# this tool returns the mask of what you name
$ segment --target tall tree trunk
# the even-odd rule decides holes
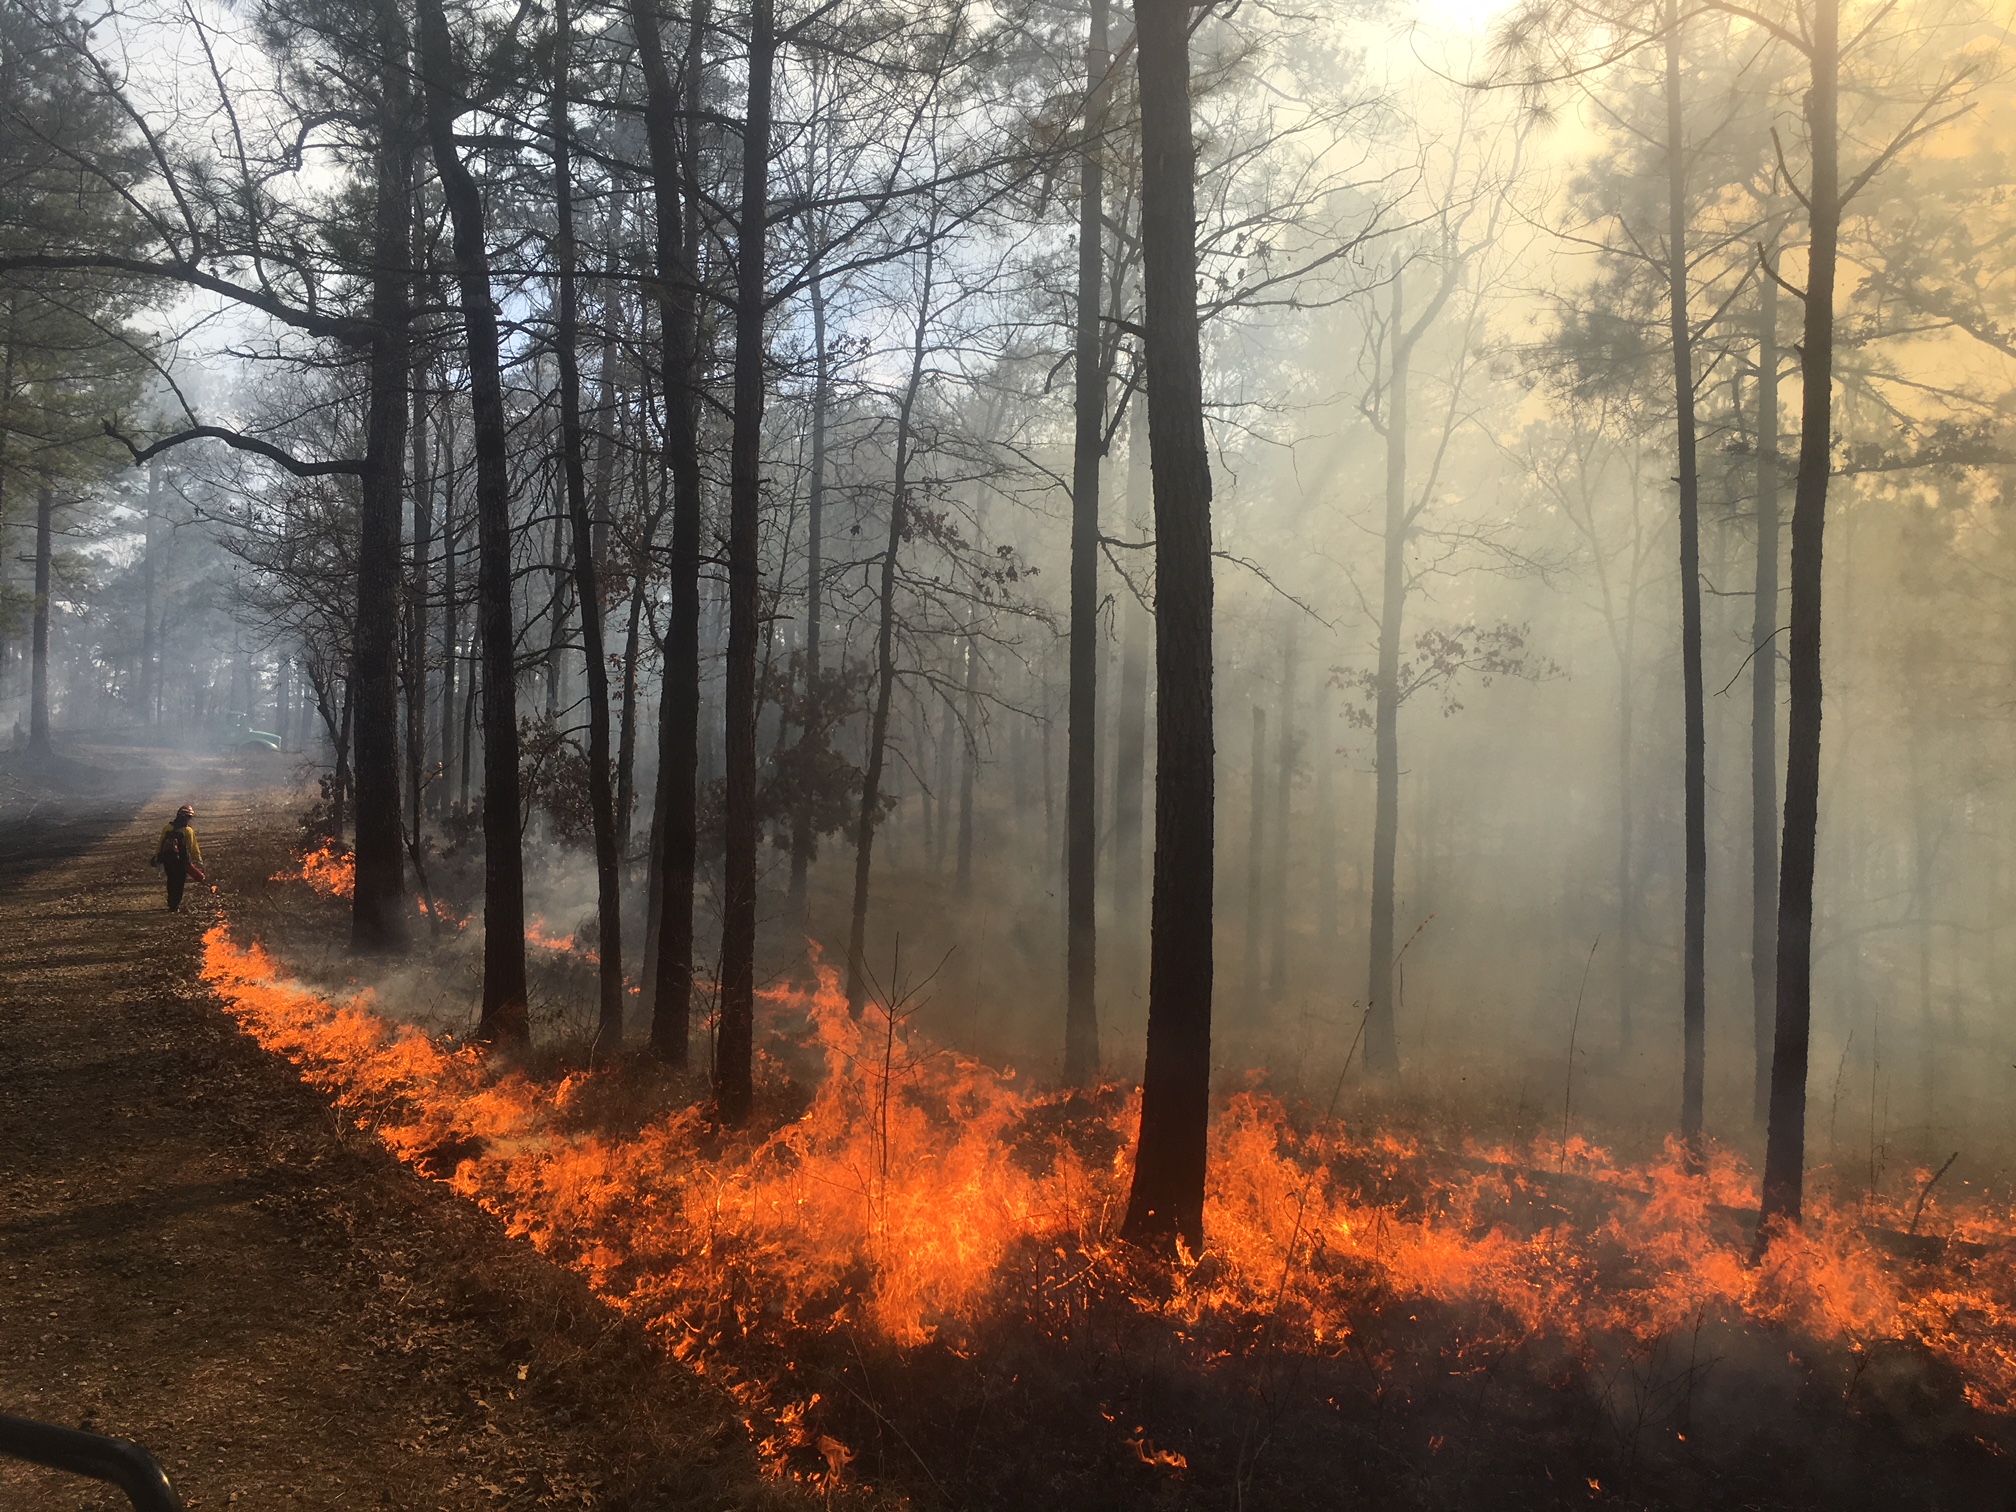
[[[669,612],[664,639],[659,722],[659,767],[653,818],[653,857],[647,915],[651,922],[652,1050],[676,1067],[689,1064],[690,1010],[694,970],[694,903],[698,837],[696,813],[700,727],[700,569],[702,493],[698,446],[699,408],[695,310],[700,223],[697,138],[709,4],[700,0],[691,5],[681,100],[664,53],[658,16],[650,0],[633,0],[631,13],[646,90],[646,128],[655,194],[655,268],[652,283],[659,310],[666,422],[664,457],[673,485]]]
[[[442,553],[443,561],[441,654],[442,666],[438,744],[437,748],[442,777],[436,812],[448,810],[452,806],[454,789],[448,776],[457,753],[457,695],[460,658],[458,580],[460,541],[454,518],[452,466],[442,468],[443,499]]]
[[[1761,1126],[1769,1121],[1772,1045],[1776,1001],[1776,939],[1778,896],[1778,820],[1776,759],[1778,570],[1779,566],[1777,284],[1767,277],[1761,279],[1758,354],[1756,517],[1757,551],[1753,601],[1751,750],[1752,847],[1752,973],[1754,1048],[1754,1116]]]
[[[519,759],[512,587],[510,484],[497,310],[492,295],[482,198],[460,155],[453,131],[460,106],[451,38],[441,0],[418,0],[421,69],[429,140],[452,226],[451,246],[468,354],[479,552],[478,620],[482,651],[485,879],[484,987],[478,1037],[512,1047],[528,1040]]]
[[[471,787],[475,732],[480,725],[479,702],[482,678],[480,654],[472,654],[469,660],[466,690],[461,712],[458,787],[458,808],[466,815],[471,805]],[[480,637],[480,610],[478,632]]]
[[[621,720],[618,737],[616,810],[619,854],[628,854],[635,809],[635,773],[637,726],[638,662],[642,649],[642,618],[647,589],[648,542],[632,566],[622,665]]]
[[[585,470],[585,443],[580,413],[578,256],[575,241],[569,105],[571,55],[570,0],[554,0],[556,38],[551,111],[553,185],[556,213],[555,254],[558,290],[556,345],[559,378],[565,497],[571,522],[575,595],[579,608],[589,720],[588,783],[595,844],[598,897],[599,1011],[594,1053],[606,1056],[620,1047],[623,1035],[624,985],[619,849],[611,773],[610,715],[602,607]]]
[[[826,298],[822,275],[816,263],[810,274],[808,294],[813,321],[815,377],[811,421],[810,476],[808,482],[808,520],[804,673],[809,708],[816,707],[822,674],[824,511],[831,381]],[[815,844],[808,796],[793,819],[789,889],[787,916],[802,924],[807,918],[809,867]]]
[[[1142,883],[1143,803],[1146,772],[1147,699],[1153,620],[1131,590],[1122,593],[1123,647],[1115,741],[1115,764],[1113,806],[1115,911],[1123,936],[1132,936],[1138,925]],[[1135,440],[1130,441],[1129,494],[1132,505],[1137,483],[1146,486],[1146,425],[1137,411]],[[1137,511],[1131,524],[1146,528]]]
[[[1260,996],[1260,966],[1267,886],[1265,833],[1266,813],[1266,751],[1267,713],[1265,707],[1256,703],[1253,707],[1249,767],[1249,823],[1247,839],[1246,915],[1243,942],[1243,986],[1248,1017]]]
[[[368,952],[398,952],[406,947],[398,681],[402,501],[410,375],[412,163],[408,56],[404,25],[395,0],[378,0],[378,40],[382,69],[375,155],[375,216],[371,302],[376,335],[370,350],[365,469],[361,479],[352,688],[356,774],[356,867],[353,891],[351,949]]]
[[[563,706],[562,688],[565,674],[563,657],[568,591],[572,581],[571,557],[567,545],[570,516],[563,479],[553,515],[553,530],[548,566],[550,585],[546,614],[545,687],[545,713],[549,719],[558,720]]]
[[[867,998],[866,928],[873,844],[879,813],[895,675],[894,604],[898,553],[907,531],[909,472],[912,459],[914,410],[922,384],[932,310],[938,240],[934,234],[925,241],[922,265],[923,281],[912,345],[910,370],[899,409],[894,475],[891,492],[889,527],[879,568],[876,643],[875,699],[871,711],[860,809],[856,825],[855,866],[849,937],[847,991],[850,1013],[859,1018]]]
[[[1687,210],[1679,0],[1669,0],[1665,40],[1666,145],[1668,204],[1667,271],[1670,333],[1675,404],[1683,657],[1685,856],[1683,952],[1683,1073],[1681,1135],[1690,1168],[1700,1167],[1705,1073],[1705,947],[1707,862],[1705,796],[1706,759],[1699,531],[1699,486],[1687,245]]]
[[[729,612],[724,697],[726,780],[721,998],[714,1072],[715,1097],[721,1117],[732,1124],[747,1118],[752,1098],[753,1014],[757,868],[757,665],[760,570],[758,544],[767,282],[766,260],[771,113],[775,55],[774,0],[753,0],[750,18],[748,96],[742,131],[742,177],[736,247],[735,340],[729,498],[728,581]]]
[[[406,741],[407,808],[410,815],[408,847],[422,891],[426,889],[422,843],[429,682],[427,674],[429,614],[433,545],[432,479],[428,471],[427,416],[422,365],[415,361],[410,374],[411,423],[410,442],[414,537],[406,605]]]
[[[1106,125],[1107,75],[1110,68],[1108,0],[1091,0],[1083,144],[1079,153],[1080,187],[1074,378],[1075,413],[1070,580],[1066,809],[1066,1007],[1064,1077],[1068,1083],[1089,1083],[1098,1073],[1099,1037],[1096,997],[1096,821],[1099,624],[1100,481],[1108,389],[1101,319],[1105,274],[1103,138]]]
[[[1191,133],[1188,43],[1191,8],[1184,0],[1137,0],[1137,63],[1142,111],[1142,236],[1156,526],[1157,684],[1157,768],[1149,1014],[1141,1121],[1124,1235],[1135,1243],[1168,1253],[1179,1240],[1194,1253],[1201,1251],[1208,1122],[1213,959],[1214,793],[1211,475],[1204,420],[1196,289],[1195,150]]]
[[[1148,689],[1154,631],[1153,618],[1129,585],[1122,593],[1123,644],[1115,734],[1115,763],[1112,814],[1114,853],[1112,874],[1113,920],[1119,973],[1129,998],[1141,991],[1146,942],[1143,883],[1143,807],[1146,778]],[[1127,510],[1131,535],[1145,538],[1152,529],[1148,445],[1147,395],[1136,393],[1128,447]]]
[[[1367,1007],[1365,1019],[1365,1066],[1375,1074],[1392,1075],[1399,1070],[1395,928],[1399,792],[1398,717],[1403,696],[1398,679],[1405,603],[1409,587],[1406,570],[1406,546],[1425,499],[1409,501],[1408,488],[1411,356],[1460,283],[1465,260],[1446,244],[1438,285],[1411,324],[1406,322],[1405,261],[1396,267],[1392,282],[1389,369],[1385,423],[1385,520],[1378,664],[1375,680],[1375,815],[1371,880]]]
[[[1406,590],[1405,551],[1409,525],[1407,497],[1408,384],[1413,343],[1402,330],[1405,315],[1404,272],[1395,271],[1392,294],[1393,344],[1386,419],[1386,496],[1381,613],[1375,693],[1375,809],[1364,1061],[1369,1070],[1386,1076],[1398,1071],[1399,1059],[1394,998],[1396,881],[1399,768],[1397,725],[1400,704],[1399,667]]]
[[[619,328],[622,322],[621,284],[605,277],[602,284],[592,476],[593,550],[599,577],[606,583],[609,577],[609,541],[615,520],[614,491],[619,404],[617,375]],[[612,193],[604,236],[603,260],[611,269],[619,262],[625,197],[621,191]]]
[[[44,758],[52,752],[48,683],[52,589],[54,490],[46,481],[38,488],[35,519],[34,590],[31,635],[30,718],[30,753]]]
[[[1811,941],[1820,768],[1822,547],[1831,459],[1834,304],[1840,219],[1838,112],[1839,0],[1815,0],[1811,36],[1812,84],[1804,99],[1812,150],[1809,253],[1801,360],[1802,396],[1801,441],[1791,525],[1789,690],[1777,958],[1777,991],[1769,1127],[1759,1230],[1760,1245],[1785,1225],[1799,1223],[1802,1209],[1805,1113],[1811,1006]]]

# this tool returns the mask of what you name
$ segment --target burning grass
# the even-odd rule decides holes
[[[301,855],[296,866],[283,868],[271,877],[274,882],[302,882],[322,896],[348,900],[352,895],[355,882],[355,856],[349,851],[325,840],[322,845]]]
[[[206,938],[206,977],[242,1025],[410,1164],[482,1205],[739,1397],[763,1452],[780,1471],[825,1484],[846,1476],[865,1436],[895,1436],[935,1482],[930,1466],[865,1387],[872,1363],[933,1377],[977,1356],[1029,1350],[1144,1337],[1195,1374],[1234,1368],[1257,1401],[1291,1362],[1392,1375],[1396,1325],[1438,1308],[1450,1331],[1429,1350],[1452,1376],[1526,1350],[1552,1378],[1594,1381],[1709,1325],[1836,1357],[1852,1388],[1872,1362],[1897,1361],[1927,1412],[2007,1413],[2016,1374],[2016,1213],[1981,1203],[1945,1221],[1965,1241],[1927,1245],[1885,1207],[1811,1201],[1807,1228],[1749,1268],[1743,1211],[1754,1206],[1754,1181],[1725,1150],[1691,1178],[1671,1150],[1645,1165],[1625,1166],[1585,1139],[1456,1150],[1311,1115],[1252,1084],[1227,1098],[1214,1125],[1206,1252],[1172,1278],[1144,1271],[1115,1238],[1139,1097],[1115,1086],[1091,1094],[1054,1092],[920,1039],[883,1011],[852,1020],[832,975],[766,995],[773,1049],[817,1058],[808,1096],[772,1056],[765,1064],[767,1122],[725,1132],[690,1105],[636,1113],[624,1066],[539,1080],[387,1017],[366,990],[338,1002],[302,986],[258,945],[238,945],[222,924]],[[1194,1455],[1150,1436],[1115,1385],[1093,1401],[1142,1473],[1185,1475]]]
[[[348,902],[354,893],[356,864],[354,853],[326,840],[319,846],[302,853],[293,863],[275,872],[269,880],[278,883],[302,883],[321,896]],[[527,946],[553,955],[575,956],[589,965],[599,964],[599,955],[593,948],[582,946],[574,936],[553,934],[542,917],[532,916],[526,922],[525,935]],[[471,919],[439,897],[415,896],[414,905],[421,917],[437,917],[440,924],[465,931]]]

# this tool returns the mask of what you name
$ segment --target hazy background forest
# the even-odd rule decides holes
[[[1200,306],[1214,488],[1217,1066],[1320,1097],[1391,997],[1393,1049],[1415,1083],[1558,1116],[1571,1064],[1577,1104],[1666,1124],[1679,1110],[1685,889],[1684,674],[1664,8],[1495,15],[1487,6],[1237,4],[1196,14]],[[782,0],[757,332],[759,982],[802,968],[808,939],[844,963],[886,609],[892,679],[861,965],[942,1041],[1049,1076],[1064,1066],[1071,705],[1075,357],[1087,95],[1086,4]],[[347,840],[357,759],[359,554],[371,362],[354,340],[385,234],[379,8],[7,0],[0,12],[0,732],[60,751],[83,731],[215,749],[275,733],[274,774],[321,780],[314,826]],[[1845,7],[1841,121],[1847,173],[1871,167],[1842,224],[1808,1158],[1875,1176],[1885,1162],[2010,1150],[2016,977],[2016,93],[2008,5],[1981,0]],[[454,131],[480,201],[501,334],[527,912],[556,936],[598,936],[588,655],[569,468],[588,510],[623,902],[624,968],[639,983],[655,948],[664,639],[675,625],[677,445],[658,281],[666,235],[690,237],[699,637],[697,973],[716,963],[728,761],[729,534],[751,13],[739,0],[665,10],[659,69],[685,100],[675,147],[689,189],[668,232],[635,20],[650,6],[457,7]],[[1684,104],[1684,306],[1698,431],[1708,1128],[1755,1148],[1760,987],[1753,978],[1761,847],[1776,856],[1788,517],[1800,390],[1804,61],[1740,6],[1703,6],[1683,18],[1675,78]],[[478,432],[441,179],[417,129],[391,149],[409,163],[410,363],[395,597],[400,840],[413,887],[452,918],[483,890],[477,811],[487,784],[478,636]],[[1141,384],[1140,174],[1132,66],[1099,71],[1096,548],[1090,762],[1099,1064],[1140,1076],[1154,840],[1153,507]],[[1396,793],[1390,945],[1377,945],[1382,688],[1392,701]],[[533,1001],[534,1035],[592,1028],[592,1003]],[[1133,20],[1092,0],[1123,63]],[[128,266],[34,265],[55,248]]]

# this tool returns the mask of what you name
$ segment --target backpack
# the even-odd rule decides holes
[[[182,827],[172,825],[163,838],[155,859],[158,864],[188,866],[186,832]]]

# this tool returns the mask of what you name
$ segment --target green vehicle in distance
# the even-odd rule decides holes
[[[255,754],[271,752],[276,754],[282,750],[282,738],[277,733],[251,728],[248,716],[238,715],[232,718],[220,743],[224,750]]]

